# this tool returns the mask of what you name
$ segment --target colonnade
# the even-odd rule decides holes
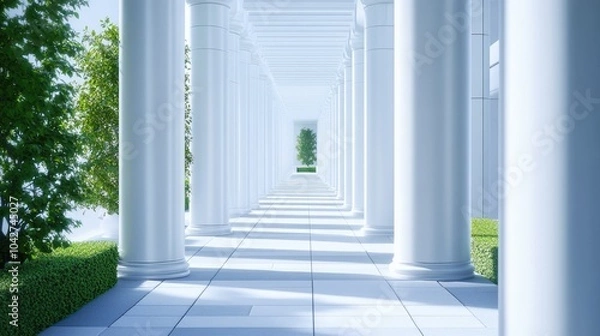
[[[284,109],[269,71],[260,54],[241,1],[225,0],[188,0],[190,19],[192,142],[193,166],[192,171],[191,224],[183,231],[184,208],[181,188],[183,181],[182,141],[184,104],[183,99],[184,53],[185,1],[121,1],[121,36],[124,43],[121,50],[122,81],[120,103],[124,113],[120,127],[121,133],[120,243],[122,259],[119,268],[120,276],[130,278],[161,278],[179,277],[189,273],[183,256],[184,236],[222,235],[231,233],[230,218],[248,213],[284,177],[280,141]],[[150,132],[140,132],[144,125]]]
[[[231,233],[229,219],[246,213],[258,204],[258,200],[266,195],[281,178],[280,150],[275,139],[279,136],[282,108],[269,71],[265,65],[253,40],[252,32],[239,1],[197,1],[188,1],[191,20],[191,34],[190,43],[192,62],[191,84],[192,88],[193,143],[192,150],[194,161],[192,176],[191,224],[186,231],[188,235],[217,235]]]
[[[394,259],[389,268],[399,279],[458,280],[474,276],[470,258],[470,221],[461,210],[470,203],[470,24],[461,14],[470,12],[468,0],[361,0],[337,77],[319,118],[319,175],[337,192],[346,209],[365,216],[364,235],[394,234]],[[596,211],[600,193],[599,117],[600,77],[600,23],[593,14],[600,12],[599,1],[504,1],[501,89],[502,179],[500,229],[500,333],[533,335],[600,334],[600,321],[593,314],[600,309],[600,298],[595,289],[600,280],[594,239],[600,235]],[[120,276],[131,278],[170,278],[189,274],[184,257],[183,204],[183,93],[178,88],[183,81],[183,51],[183,28],[184,0],[121,1],[121,89],[120,157],[121,175]],[[192,221],[188,235],[226,234],[230,232],[229,217],[250,210],[283,176],[278,142],[283,104],[251,34],[239,2],[220,0],[187,0],[191,10],[193,149],[195,160],[193,175]],[[442,52],[432,55],[427,46],[432,31],[447,39]],[[159,120],[151,124],[153,132],[138,133],[140,123]],[[525,32],[521,26],[536,17]]]

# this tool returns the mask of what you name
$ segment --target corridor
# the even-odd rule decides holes
[[[350,212],[340,210],[343,203],[315,174],[297,174],[260,201],[259,207],[246,215],[232,220],[233,234],[226,236],[186,237],[186,258],[190,266],[190,277],[161,281],[120,280],[116,286],[72,315],[44,332],[43,336],[130,335],[150,336],[171,335],[242,336],[417,336],[486,336],[497,335],[497,286],[479,277],[467,282],[437,282],[399,281],[387,276],[393,253],[393,236],[360,236],[361,220],[353,218]]]

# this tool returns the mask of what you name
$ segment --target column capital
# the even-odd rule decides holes
[[[354,23],[352,28],[352,32],[359,30],[361,31],[364,30],[365,24],[365,13],[364,6],[360,0],[356,2],[354,16]]]
[[[353,51],[364,49],[364,29],[363,31],[361,27],[361,30],[353,30],[351,34],[350,43],[350,45]]]
[[[255,45],[252,51],[251,58],[251,63],[260,67],[262,63],[262,59]]]
[[[360,0],[365,7],[371,6],[373,5],[388,4],[392,4],[395,2],[392,0]]]
[[[351,41],[348,41],[348,42],[345,48],[343,58],[343,66],[346,67],[350,67],[352,64],[352,50]]]
[[[226,7],[231,8],[234,4],[234,0],[186,0],[186,3],[190,6],[200,5],[205,4],[210,4],[226,6]]]
[[[231,9],[230,16],[230,31],[241,36],[244,32],[248,24],[247,16],[246,12],[244,12],[243,8],[243,4],[241,0],[235,0],[230,8]]]
[[[230,21],[230,31],[234,33],[235,34],[242,36],[246,34],[248,29],[247,26],[248,26],[247,17],[248,16],[238,13],[235,15],[231,16]]]
[[[254,53],[256,48],[253,42],[247,37],[242,36],[240,43],[240,50],[242,51],[246,51],[252,53]]]
[[[265,83],[268,84],[269,80],[268,82],[269,77],[267,73],[264,69],[264,67],[261,67],[259,71],[259,77],[261,80],[265,80]]]

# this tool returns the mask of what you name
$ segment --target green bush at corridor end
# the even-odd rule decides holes
[[[18,266],[18,274],[10,274],[11,264],[7,266],[0,276],[0,303],[2,307],[0,311],[0,335],[36,335],[74,312],[115,285],[117,281],[117,274],[118,252],[116,244],[109,242],[87,242],[83,243],[75,243],[66,248],[60,248],[49,254],[40,254],[34,259]],[[9,323],[14,319],[9,315],[15,309],[9,306],[15,306],[14,296],[18,296],[16,301],[18,312],[18,328]],[[11,288],[11,282],[18,281],[18,292]]]
[[[296,171],[298,172],[296,173],[316,173],[316,167],[297,167]]]
[[[472,220],[472,258],[476,272],[487,278],[491,281],[497,284],[498,282],[498,222],[492,219],[476,218]]]

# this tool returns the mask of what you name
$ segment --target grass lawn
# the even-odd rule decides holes
[[[480,218],[472,219],[472,258],[476,272],[487,278],[497,284],[498,282],[498,223],[496,220]]]

